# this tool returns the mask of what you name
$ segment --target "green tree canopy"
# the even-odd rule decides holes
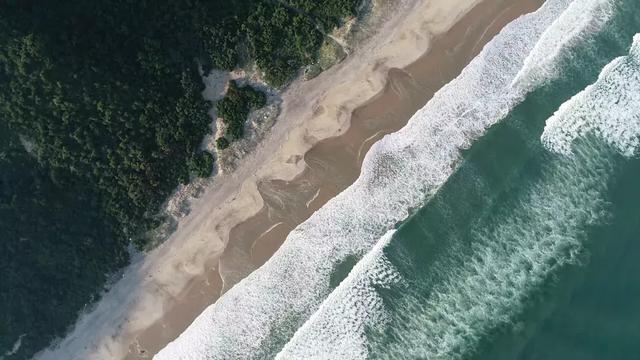
[[[324,30],[355,10],[354,0],[319,0],[314,2],[251,0],[131,0],[55,1],[7,0],[0,3],[0,273],[0,354],[5,354],[23,334],[21,348],[3,360],[27,359],[70,328],[80,311],[98,298],[109,275],[127,264],[130,241],[142,250],[147,245],[149,231],[160,223],[159,209],[178,184],[189,182],[190,174],[207,177],[213,170],[213,156],[198,149],[204,135],[210,131],[209,104],[201,96],[204,87],[197,66],[232,70],[238,64],[240,51],[245,48],[273,86],[282,86],[294,76],[302,65],[315,61]],[[233,82],[228,96],[217,105],[230,129],[224,138],[234,140],[241,137],[249,110],[264,106],[265,95],[249,87],[239,88]],[[225,148],[230,142],[218,139],[217,147]]]

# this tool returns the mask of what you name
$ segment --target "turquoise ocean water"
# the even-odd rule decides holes
[[[615,142],[618,133],[587,132],[574,140],[569,155],[553,152],[540,140],[547,121],[561,105],[603,75],[596,85],[604,88],[592,98],[573,99],[580,104],[568,110],[565,117],[600,117],[578,121],[600,121],[612,123],[634,133],[633,148],[637,147],[640,118],[640,85],[625,82],[640,82],[640,52],[628,55],[633,36],[640,27],[640,1],[616,2],[615,14],[599,34],[575,47],[570,57],[560,63],[560,76],[531,94],[468,150],[459,169],[422,208],[401,225],[383,252],[404,281],[379,290],[388,316],[383,327],[366,331],[371,358],[550,359],[636,359],[640,357],[640,267],[640,161],[632,150],[623,155]],[[627,56],[612,72],[619,71],[623,77],[602,68],[618,56]],[[620,110],[630,111],[630,117],[619,114]],[[609,96],[613,101],[596,101]]]
[[[206,310],[182,336],[158,354],[157,359],[289,358],[348,359],[640,359],[640,173],[640,34],[640,0],[550,0],[537,12],[519,19],[503,30],[452,84],[448,85],[398,133],[382,140],[369,154],[360,180],[293,232],[281,250],[267,264],[225,295],[220,302]]]

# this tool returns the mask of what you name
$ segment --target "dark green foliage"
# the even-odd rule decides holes
[[[312,20],[306,15],[293,11],[282,5],[260,2],[244,24],[243,29],[245,33],[253,55],[259,68],[265,71],[265,77],[268,82],[277,87],[283,85],[301,66],[314,61],[322,41],[322,35],[316,28]]]
[[[266,102],[266,97],[263,93],[248,86],[242,87],[238,87],[235,81],[230,81],[228,90],[224,98],[217,103],[218,117],[219,115],[227,126],[225,137],[234,140],[240,139],[243,135],[244,131],[244,124],[249,113],[253,109],[259,108],[264,106]]]
[[[219,150],[223,150],[228,148],[230,145],[230,143],[228,139],[224,137],[219,137],[221,138],[216,139],[216,146]]]
[[[189,175],[209,176],[213,168],[213,157],[197,149],[209,129],[208,104],[200,97],[203,86],[196,67],[199,61],[207,72],[211,67],[231,69],[238,64],[239,49],[246,48],[273,86],[283,85],[305,64],[314,61],[322,39],[320,28],[325,28],[354,8],[351,0],[319,0],[308,11],[299,4],[261,0],[135,0],[53,1],[11,0],[0,2],[0,275],[0,357],[25,333],[20,351],[4,360],[26,359],[68,329],[81,309],[99,297],[107,276],[127,263],[129,240],[144,249],[148,231],[159,225],[159,207],[178,184],[189,182]],[[230,129],[226,139],[241,138],[248,110],[264,106],[265,95],[248,87],[240,88],[235,87],[221,106]],[[218,139],[218,148],[228,147],[229,141]]]
[[[340,25],[340,22],[345,18],[354,15],[356,8],[360,4],[361,0],[327,0],[323,1],[307,0],[281,0],[282,3],[289,7],[312,17],[321,25],[322,25],[325,31],[329,31],[334,27]]]
[[[246,97],[247,97],[247,101],[251,109],[258,109],[264,107],[266,104],[266,96],[262,91],[255,90],[250,87],[246,87],[241,89]]]
[[[190,160],[189,166],[191,171],[199,177],[205,178],[211,176],[213,168],[214,159],[211,153],[205,152],[201,152],[194,155]]]
[[[101,290],[108,274],[127,264],[128,258],[126,247],[129,240],[110,222],[105,220],[100,204],[100,196],[82,181],[75,180],[73,174],[64,170],[49,171],[24,151],[22,145],[14,138],[10,138],[4,123],[0,121],[0,274],[0,303],[2,307],[0,314],[0,353],[10,350],[20,334],[25,334],[20,351],[13,358],[27,358],[37,349],[47,344],[53,334],[61,334],[84,306],[93,301]]]

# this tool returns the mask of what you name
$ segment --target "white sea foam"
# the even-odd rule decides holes
[[[574,1],[550,27],[545,31],[536,45],[525,61],[524,65],[514,80],[512,86],[538,87],[548,79],[558,76],[559,67],[557,66],[558,62],[571,56],[571,51],[576,45],[581,43],[588,37],[601,31],[612,18],[615,12],[615,6],[616,0],[585,0],[583,1]]]
[[[571,147],[574,140],[587,134],[591,133],[601,137],[625,156],[632,156],[636,154],[640,145],[640,34],[636,34],[628,56],[617,58],[603,68],[597,81],[564,103],[554,115],[547,120],[542,140],[546,147],[551,150],[565,155],[571,153]]]
[[[329,202],[290,234],[284,244],[268,262],[225,294],[217,303],[207,308],[182,335],[159,353],[156,359],[211,359],[262,358],[275,356],[297,328],[317,310],[330,291],[330,276],[336,265],[353,255],[361,256],[367,253],[384,233],[409,214],[409,209],[418,207],[452,174],[460,160],[460,150],[468,147],[492,125],[501,120],[532,88],[510,86],[539,37],[569,5],[570,0],[549,0],[536,12],[519,18],[504,28],[465,69],[459,77],[441,89],[427,105],[413,116],[406,127],[376,143],[365,158],[361,175],[353,185]],[[305,328],[312,329],[326,321],[318,314]],[[357,349],[363,346],[347,343],[350,348]],[[310,338],[300,334],[297,338]]]
[[[605,223],[609,218],[607,195],[607,181],[616,168],[605,145],[591,144],[582,146],[577,157],[566,159],[556,158],[545,163],[540,180],[533,181],[516,203],[495,210],[492,217],[483,219],[480,226],[471,232],[472,244],[463,244],[467,251],[449,251],[430,265],[429,271],[433,284],[429,291],[413,291],[409,288],[404,302],[395,307],[412,310],[400,314],[402,329],[391,344],[385,344],[378,354],[380,358],[458,359],[467,358],[487,334],[504,324],[510,324],[527,303],[534,291],[550,280],[557,271],[569,264],[580,264],[585,258],[584,241],[591,226]],[[445,242],[452,239],[436,239]]]
[[[375,327],[384,324],[385,313],[382,300],[375,289],[387,288],[391,285],[401,283],[402,279],[396,270],[383,253],[383,249],[388,245],[392,238],[394,231],[389,231],[378,242],[370,252],[357,263],[347,277],[329,296],[312,316],[296,333],[290,342],[276,358],[281,359],[299,358],[306,359],[359,359],[367,357],[365,327]]]
[[[18,337],[18,338],[11,349],[6,351],[5,354],[0,356],[0,360],[4,360],[6,355],[8,357],[12,356],[17,353],[20,348],[22,344],[22,339],[28,334],[23,334]]]

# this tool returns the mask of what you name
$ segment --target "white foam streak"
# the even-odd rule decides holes
[[[310,359],[366,359],[368,354],[366,345],[365,328],[384,324],[385,313],[382,300],[375,289],[382,288],[387,288],[391,285],[401,283],[401,277],[383,253],[383,250],[390,241],[395,231],[390,231],[382,237],[374,247],[361,261],[357,263],[347,277],[329,296],[312,316],[296,333],[276,359],[289,359],[293,358]]]
[[[389,229],[409,215],[409,209],[417,207],[452,175],[460,159],[460,150],[468,147],[491,126],[506,116],[510,110],[522,100],[530,88],[510,86],[537,40],[569,4],[571,0],[549,0],[536,12],[519,18],[504,28],[465,69],[459,77],[441,89],[427,105],[413,116],[406,127],[376,143],[365,157],[361,175],[354,184],[329,202],[293,231],[275,255],[264,265],[230,290],[215,304],[207,308],[182,335],[159,353],[155,358],[173,360],[265,358],[274,356],[298,327],[315,312],[330,292],[330,276],[336,265],[350,256],[361,256],[367,253]],[[352,342],[350,348],[359,349]]]
[[[559,67],[558,62],[565,59],[571,56],[571,50],[578,44],[582,42],[588,37],[601,31],[604,27],[613,17],[615,8],[615,0],[586,0],[573,2],[552,25],[545,31],[536,45],[525,61],[524,65],[514,80],[512,86],[535,88],[543,84],[548,79],[558,76]]]
[[[20,348],[22,345],[22,339],[28,334],[23,334],[18,337],[18,338],[11,349],[6,351],[4,355],[0,356],[0,360],[6,359],[5,358],[5,356],[9,356],[8,357],[12,356],[17,353]]]
[[[557,112],[547,120],[544,132],[541,138],[544,145],[552,151],[567,155],[571,153],[571,147],[574,140],[587,134],[592,133],[601,137],[625,156],[634,156],[637,152],[640,145],[640,34],[635,36],[628,56],[617,58],[603,68],[597,81],[561,105]]]

